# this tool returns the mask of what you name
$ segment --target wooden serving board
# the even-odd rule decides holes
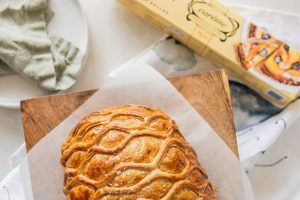
[[[230,94],[227,76],[223,70],[209,72],[195,75],[172,78],[168,79],[196,110],[211,126],[219,135],[238,157],[238,152],[231,105]],[[87,91],[50,96],[35,98],[21,101],[21,108],[24,132],[27,150],[29,151],[36,143],[46,135],[98,90],[91,90]]]

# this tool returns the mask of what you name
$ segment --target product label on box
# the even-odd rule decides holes
[[[238,21],[237,21],[226,14],[226,10],[223,10],[219,8],[213,4],[211,4],[205,1],[191,1],[188,6],[188,10],[189,14],[187,16],[188,21],[192,21],[197,24],[198,28],[202,27],[203,28],[209,33],[214,36],[220,39],[220,41],[225,42],[228,37],[231,37],[235,35],[237,30],[240,26]]]

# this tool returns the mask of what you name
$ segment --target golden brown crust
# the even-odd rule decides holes
[[[259,27],[252,23],[250,23],[248,27],[248,31],[247,36],[248,40],[253,42],[272,43],[276,44],[281,45],[283,42],[276,38],[272,35],[266,30],[260,27]]]
[[[243,43],[239,43],[236,45],[237,53],[239,59],[243,67],[247,70],[251,68],[256,66],[265,60],[278,48],[278,44],[266,43],[252,43],[247,42]]]
[[[238,43],[236,46],[238,58],[242,66],[247,70],[251,67],[248,66],[248,64],[245,60],[245,56],[246,57],[243,50],[242,45],[243,45],[242,43]]]
[[[283,44],[264,62],[262,68],[261,66],[261,71],[268,76],[282,83],[289,85],[299,86],[300,84],[300,54],[296,51],[285,44]]]
[[[294,81],[293,79],[284,77],[282,74],[280,74],[272,73],[265,65],[261,65],[263,66],[260,66],[261,71],[266,75],[276,80],[281,83],[289,85],[298,86],[300,86],[300,82]],[[288,73],[287,71],[286,73]]]
[[[211,184],[208,180],[206,172],[197,161],[197,157],[193,150],[180,133],[174,121],[157,109],[145,106],[133,105],[125,105],[109,108],[92,114],[82,119],[80,123],[72,130],[62,147],[61,163],[65,168],[64,192],[69,200],[124,199],[182,199],[194,199],[211,200],[215,199],[215,192]]]

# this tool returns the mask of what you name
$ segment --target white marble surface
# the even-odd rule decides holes
[[[75,91],[96,88],[100,86],[109,72],[130,59],[163,35],[163,33],[157,30],[140,19],[127,11],[114,0],[80,0],[84,11],[88,19],[90,35],[90,42],[89,55],[86,68],[81,78],[72,90]],[[18,147],[23,141],[23,137],[20,112],[16,110],[11,110],[0,108],[0,180],[10,171],[9,162],[9,157]],[[226,3],[234,3],[258,6],[280,10],[293,12],[299,14],[300,6],[300,1],[296,0],[288,0],[284,1],[280,0],[221,0]],[[298,133],[300,128],[300,123],[297,123],[287,131],[289,132],[284,137]],[[288,142],[288,139],[284,139],[282,143],[287,146],[292,145]],[[119,33],[122,33],[122,38]]]

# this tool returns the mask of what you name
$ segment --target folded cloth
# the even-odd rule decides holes
[[[73,85],[76,81],[77,75],[78,75],[82,65],[83,57],[81,51],[70,42],[66,40],[55,34],[51,34],[53,35],[50,35],[51,45],[51,52],[52,52],[55,69],[56,79],[56,89],[59,90],[64,90],[68,88]]]
[[[15,72],[1,60],[0,61],[0,76],[11,74],[14,74]]]
[[[256,193],[256,199],[259,200],[300,200],[300,192],[299,188],[300,184],[300,173],[299,169],[300,163],[299,156],[300,148],[299,143],[300,137],[299,130],[300,128],[299,117],[296,123],[284,133],[276,143],[269,149],[264,154],[255,165],[255,167],[250,171],[249,175],[254,189]],[[299,110],[294,110],[294,112],[299,112]]]
[[[48,90],[56,90],[65,89],[71,87],[75,82],[77,74],[81,66],[81,59],[83,58],[77,47],[57,36],[49,37],[47,31],[47,22],[52,18],[53,13],[49,8],[46,0],[4,0],[0,2],[0,60],[16,72],[29,79],[41,87]],[[0,67],[3,74],[7,73],[7,70],[2,70],[6,67]],[[57,41],[62,42],[62,45],[57,45]]]

